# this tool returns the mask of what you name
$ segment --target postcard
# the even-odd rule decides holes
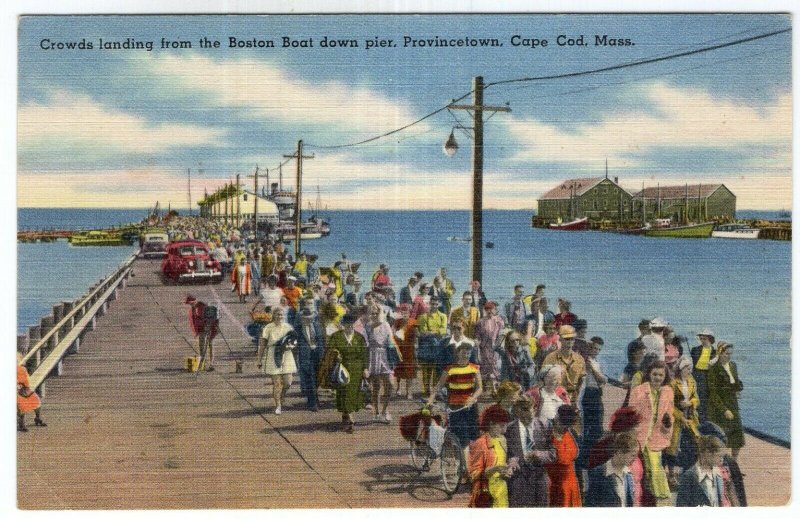
[[[22,15],[18,18],[17,153],[17,507],[24,510],[451,508],[479,507],[786,506],[790,499],[791,461],[792,18],[780,13],[525,14],[319,14]]]

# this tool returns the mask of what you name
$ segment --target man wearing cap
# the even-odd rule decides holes
[[[200,363],[197,370],[213,371],[213,340],[217,333],[218,329],[218,319],[209,322],[206,317],[206,304],[197,300],[193,295],[188,295],[185,300],[185,304],[191,305],[189,312],[189,321],[190,327],[197,341],[197,350],[200,355]]]
[[[667,322],[660,318],[656,318],[650,321],[650,333],[642,337],[642,342],[645,347],[645,357],[649,354],[656,356],[658,360],[663,361],[665,360],[665,337],[664,339],[665,330],[668,326]]]
[[[313,299],[310,305],[303,299],[303,307],[299,314],[300,318],[295,324],[295,328],[298,338],[298,368],[300,380],[301,394],[306,397],[308,408],[314,412],[318,411],[317,387],[316,383],[318,370],[325,350],[325,333],[313,309]]]
[[[287,284],[283,289],[283,293],[285,296],[290,307],[296,311],[298,310],[299,306],[299,300],[302,294],[302,290],[296,286],[297,278],[293,276],[289,276],[287,279]]]
[[[700,400],[700,404],[697,410],[700,421],[706,420],[706,404],[708,397],[707,374],[709,368],[717,363],[717,353],[714,334],[710,329],[706,328],[697,334],[700,345],[694,347],[690,351],[693,369],[692,374],[697,386],[697,393]]]
[[[578,391],[585,373],[585,363],[582,357],[577,352],[573,351],[575,332],[574,328],[568,325],[564,325],[559,329],[560,343],[559,349],[548,354],[544,360],[544,365],[558,365],[562,367],[562,377],[561,384],[566,390],[571,402],[578,402]]]

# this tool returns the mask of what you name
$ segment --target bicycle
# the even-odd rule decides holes
[[[430,470],[431,463],[438,457],[440,466],[440,474],[444,489],[448,496],[452,496],[458,489],[462,478],[466,470],[466,464],[460,442],[454,434],[449,431],[450,415],[470,408],[469,407],[453,410],[435,403],[430,406],[426,404],[420,412],[422,417],[417,425],[417,430],[414,438],[410,440],[410,455],[412,464],[420,473]],[[446,421],[444,427],[440,426],[429,411],[431,407],[446,411]]]

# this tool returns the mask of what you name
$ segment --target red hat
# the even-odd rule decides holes
[[[496,423],[508,423],[512,421],[511,417],[507,411],[501,406],[496,404],[490,406],[483,411],[480,417],[480,428],[483,430],[488,430],[489,426]]]
[[[191,295],[187,295],[186,300],[185,298],[184,304],[193,304],[197,301],[195,297]]]
[[[618,409],[612,414],[609,423],[610,430],[614,433],[619,433],[632,430],[638,426],[642,419],[637,410],[629,406],[625,406]]]
[[[489,301],[484,304],[484,309],[488,310],[497,308],[496,307],[496,303],[491,301]]]

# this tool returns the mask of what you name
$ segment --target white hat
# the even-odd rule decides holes
[[[297,278],[293,276],[288,276],[287,280],[296,281],[297,281]]]
[[[708,328],[704,328],[699,333],[698,331],[697,336],[704,336],[715,337],[715,335],[713,331]]]
[[[650,327],[653,328],[663,328],[667,327],[668,323],[662,319],[658,317],[650,321]]]
[[[682,356],[678,364],[678,369],[681,370],[685,367],[690,367],[692,364],[690,359],[688,358],[684,356],[683,358]]]

